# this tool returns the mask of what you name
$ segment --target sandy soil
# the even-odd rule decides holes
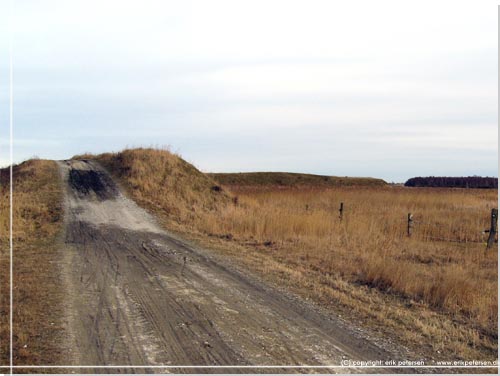
[[[375,343],[363,338],[358,331],[347,327],[336,319],[309,307],[307,303],[293,299],[232,268],[230,262],[226,263],[170,235],[159,227],[151,216],[122,194],[105,170],[93,161],[64,161],[59,163],[66,189],[64,252],[64,272],[68,297],[66,309],[69,323],[67,345],[71,350],[67,363],[77,365],[176,365],[339,365],[343,359],[390,359],[395,357]],[[155,372],[183,371],[196,373],[202,370],[156,369]],[[369,371],[345,368],[328,370],[334,372]],[[152,371],[145,369],[125,369],[127,373]],[[249,373],[250,369],[230,369],[225,371]],[[120,369],[107,370],[115,373]]]

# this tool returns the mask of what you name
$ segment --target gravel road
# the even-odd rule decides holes
[[[391,359],[386,351],[330,317],[267,286],[201,250],[165,232],[149,214],[123,195],[108,173],[94,161],[60,161],[59,165],[65,186],[65,233],[63,243],[65,262],[64,278],[67,290],[68,343],[71,353],[67,362],[76,365],[130,365],[139,366],[232,365],[236,366],[273,365],[340,365],[343,359]],[[104,370],[114,372],[169,372],[173,369],[117,369]],[[363,371],[358,369],[339,368],[321,371],[344,372]],[[201,369],[175,369],[176,372],[201,372]],[[248,372],[252,370],[233,368],[231,372]]]

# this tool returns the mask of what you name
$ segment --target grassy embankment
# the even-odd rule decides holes
[[[55,162],[43,160],[30,160],[14,166],[13,225],[14,254],[13,259],[14,277],[13,294],[14,364],[53,364],[59,361],[60,350],[61,314],[63,296],[58,272],[55,266],[56,256],[55,239],[60,230],[62,215],[60,178]],[[9,248],[8,244],[9,224],[9,169],[2,169],[0,178],[2,183],[0,190],[0,260],[1,264],[0,283],[1,292],[0,307],[0,359],[2,364],[8,364],[9,352]]]
[[[278,188],[284,189],[288,188],[293,189],[303,189],[307,187],[314,188],[326,188],[354,186],[378,186],[382,187],[388,184],[381,179],[369,178],[347,177],[326,176],[309,174],[277,172],[254,172],[252,173],[212,173],[206,174],[221,184],[230,187],[236,187],[240,190],[247,188],[247,189],[256,188],[271,190]]]
[[[218,190],[218,183],[175,155],[163,150],[135,149],[95,157],[121,181],[133,199],[156,214],[167,228],[188,235],[206,245],[212,246],[280,286],[284,286],[301,295],[386,335],[394,336],[411,348],[423,351],[437,359],[495,359],[497,347],[497,251],[484,252],[484,244],[471,242],[484,240],[481,231],[489,227],[489,211],[497,204],[497,191],[488,190],[414,189],[379,186],[339,186],[334,188],[307,186],[291,189],[281,186],[240,183]],[[416,222],[413,238],[406,237],[406,217],[408,212],[414,213]],[[338,219],[338,206],[341,201],[345,203],[344,221]],[[429,237],[468,241],[467,243],[431,241]]]

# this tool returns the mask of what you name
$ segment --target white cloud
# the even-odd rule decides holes
[[[341,161],[354,175],[363,172],[355,162],[359,155],[383,157],[381,145],[385,148],[387,163],[399,170],[397,155],[404,147],[418,156],[418,149],[437,156],[450,168],[463,164],[455,150],[476,150],[481,165],[495,172],[498,164],[487,152],[497,152],[497,1],[409,1],[254,0],[250,1],[96,0],[14,1],[14,57],[16,138],[34,141],[17,144],[17,159],[35,154],[60,157],[86,150],[104,150],[136,143],[168,143],[185,150],[189,159],[201,158],[205,168],[222,169],[237,160],[254,161],[255,170],[262,167],[258,160],[279,161],[280,169],[318,171],[335,174]],[[331,149],[332,140],[346,146],[340,154]],[[0,51],[6,52],[7,38],[3,32],[0,36]],[[420,174],[416,162],[407,175]],[[261,150],[262,134],[270,146]],[[379,169],[380,174],[391,177],[390,170]],[[5,68],[6,60],[0,58],[0,68]],[[219,156],[212,164],[208,163],[213,155]],[[423,168],[435,162],[422,161]]]

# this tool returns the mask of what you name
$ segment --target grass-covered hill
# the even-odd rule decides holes
[[[388,184],[381,179],[362,177],[346,177],[328,176],[298,173],[276,172],[251,172],[249,173],[212,173],[208,175],[223,185],[230,186],[278,186],[289,187],[300,186],[319,187],[323,188],[345,186],[384,186]]]
[[[97,155],[83,155],[73,157],[77,159],[94,159],[103,165],[124,187],[132,199],[151,210],[160,214],[166,215],[169,221],[185,224],[193,223],[203,215],[221,208],[231,201],[230,194],[224,190],[209,176],[203,173],[177,155],[165,149],[138,148],[136,149],[128,149],[115,153],[108,153]]]

